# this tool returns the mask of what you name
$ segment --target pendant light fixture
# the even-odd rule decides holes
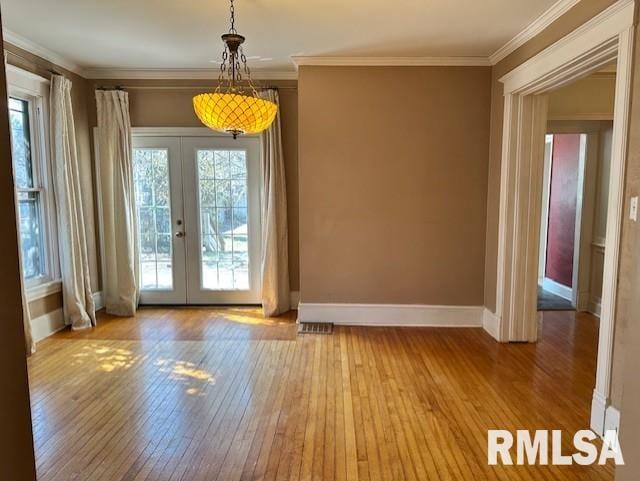
[[[246,37],[239,35],[235,27],[235,19],[234,0],[230,0],[231,27],[228,33],[222,35],[222,39],[225,44],[217,87],[212,93],[205,93],[195,96],[193,100],[195,113],[203,124],[214,130],[232,134],[234,139],[239,135],[257,133],[265,130],[271,125],[275,118],[278,108],[276,104],[270,101],[260,98],[252,82],[249,68],[242,47]]]

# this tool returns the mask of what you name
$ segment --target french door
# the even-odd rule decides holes
[[[249,137],[238,139],[223,137],[159,137],[133,136],[134,152],[133,159],[139,246],[139,281],[142,304],[254,304],[260,301],[259,275],[260,239],[260,139]]]

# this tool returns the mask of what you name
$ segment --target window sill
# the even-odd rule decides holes
[[[25,294],[28,302],[30,302],[38,300],[57,293],[61,292],[62,288],[62,284],[61,280],[55,280],[46,282],[29,287],[25,287]]]

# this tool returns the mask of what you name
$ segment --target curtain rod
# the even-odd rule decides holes
[[[5,49],[4,49],[7,56],[10,55],[18,58],[24,60],[24,61],[33,65],[36,67],[41,67],[37,62],[18,53]],[[48,73],[56,75],[65,76],[64,74],[54,69],[50,68],[42,67],[42,69],[47,71]]]

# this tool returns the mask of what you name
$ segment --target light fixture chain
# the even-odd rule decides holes
[[[235,66],[236,66],[235,70],[235,74],[236,76],[235,80],[240,81],[242,81],[243,78],[242,75],[241,65],[239,61],[236,61]]]
[[[222,55],[222,61],[220,65],[219,81],[222,81],[226,72],[227,68],[228,50],[226,46],[226,44]]]
[[[229,32],[232,33],[237,33],[236,29],[235,28],[235,13],[234,0],[230,0],[230,5],[231,23],[231,27]]]
[[[250,78],[250,69],[248,65],[246,56],[243,51],[243,49],[241,46],[239,50],[240,54],[240,58],[242,62],[242,66],[244,71],[246,75]]]
[[[240,52],[240,61],[241,59],[243,69],[249,78],[250,77],[250,73],[249,68],[247,63],[247,59],[243,51],[242,47],[241,46],[239,50]]]

